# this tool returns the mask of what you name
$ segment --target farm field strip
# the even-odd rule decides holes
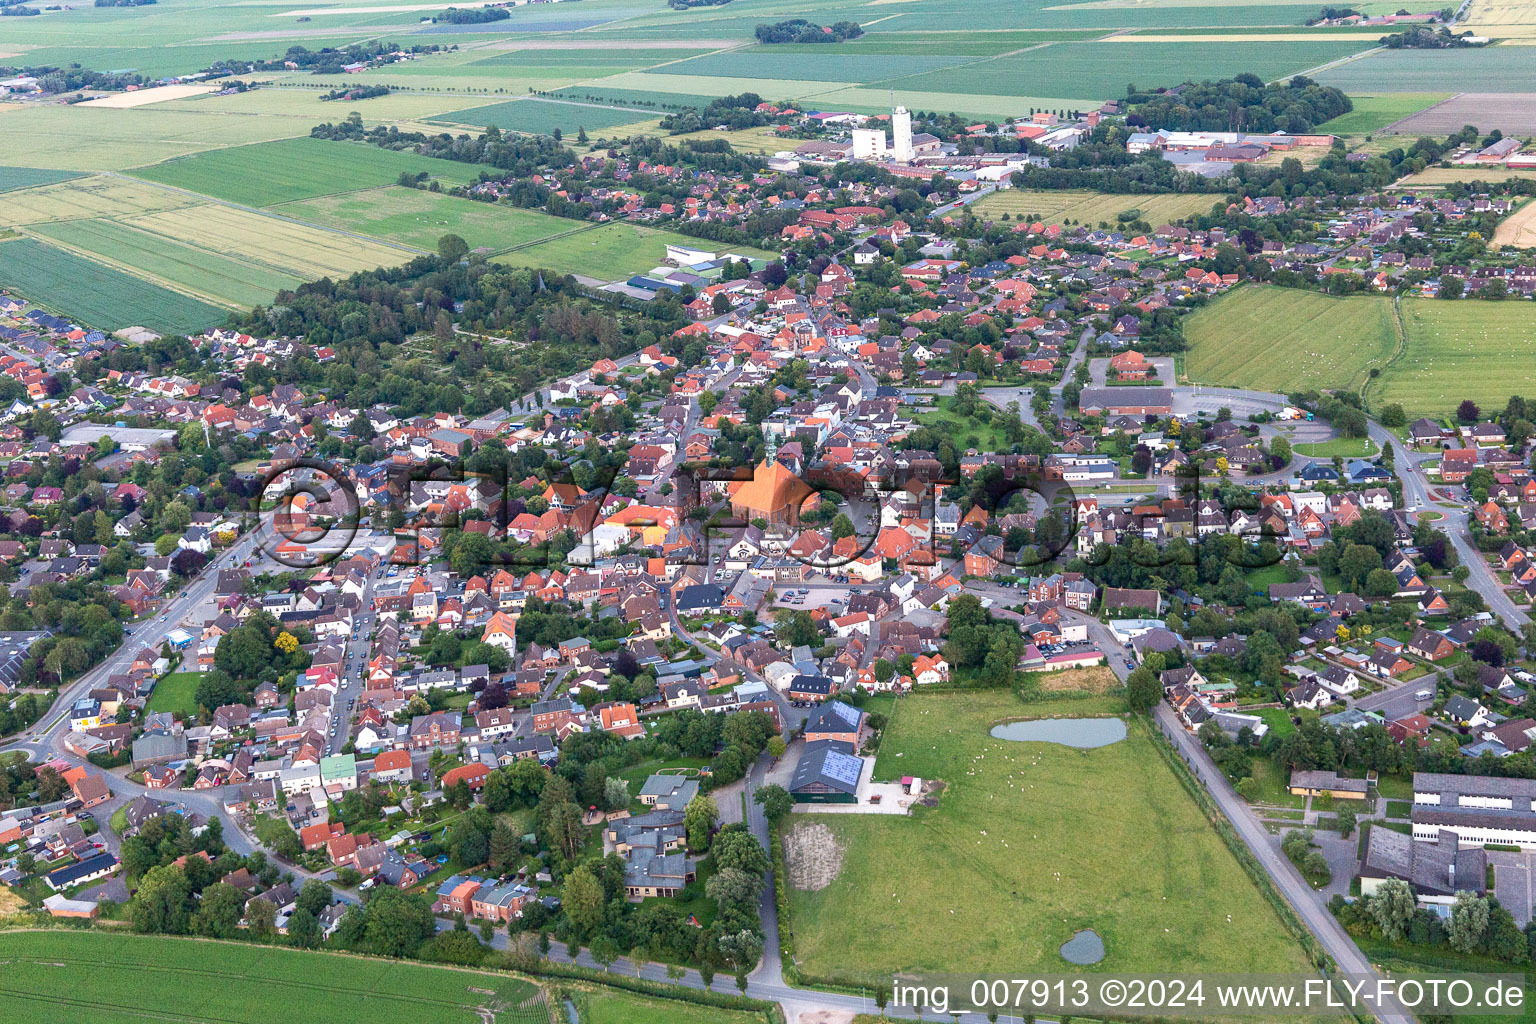
[[[60,221],[91,219],[115,219],[191,205],[197,198],[126,178],[109,175],[98,175],[0,194],[0,226],[23,226]]]
[[[125,223],[144,231],[307,280],[404,263],[419,252],[363,236],[347,234],[272,215],[214,203],[128,219]]]
[[[164,237],[153,235],[123,224],[101,220],[78,220],[35,226],[32,231],[54,243],[108,263],[135,276],[141,276],[219,304],[247,307],[270,302],[278,290],[296,288],[303,281],[294,275],[277,272],[246,261],[229,258]]]
[[[228,311],[32,238],[0,241],[0,263],[7,267],[6,286],[37,304],[49,307],[68,317],[110,331],[130,326],[145,326],[164,333],[193,333],[224,322]]]

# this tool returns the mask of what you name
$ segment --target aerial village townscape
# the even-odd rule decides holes
[[[1400,986],[1452,975],[1504,980],[1467,1020],[1522,1019],[1536,955],[1536,3],[1258,5],[1170,0],[989,6],[953,0],[585,0],[297,7],[210,0],[17,1],[0,16],[0,739],[0,1017],[7,1021],[434,1021],[492,1024],[874,1024],[879,1021],[1228,1019],[1229,1005],[1079,1003],[934,979],[1250,976],[1399,986],[1346,1012],[1360,1021],[1450,1020]]]

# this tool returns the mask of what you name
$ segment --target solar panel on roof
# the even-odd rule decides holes
[[[821,774],[827,777],[850,787],[856,787],[864,764],[860,758],[836,751],[827,751]]]

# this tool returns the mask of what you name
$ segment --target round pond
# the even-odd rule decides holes
[[[1124,739],[1127,734],[1125,722],[1117,717],[1099,718],[1066,718],[1019,721],[997,725],[990,730],[990,735],[995,738],[1016,741],[1051,742],[1084,749],[1106,746]]]
[[[1092,929],[1077,932],[1071,939],[1060,947],[1060,955],[1069,962],[1080,965],[1088,965],[1098,963],[1104,958],[1105,948],[1102,940]]]

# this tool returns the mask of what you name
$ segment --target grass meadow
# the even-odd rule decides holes
[[[1248,285],[1234,289],[1187,317],[1183,328],[1190,347],[1184,361],[1186,375],[1191,382],[1286,392],[1309,388],[1359,388],[1372,367],[1384,367],[1398,345],[1389,298],[1378,296],[1331,297],[1312,291]]]
[[[878,780],[910,775],[946,782],[938,807],[906,817],[855,814],[793,815],[788,826],[825,825],[842,849],[840,873],[824,890],[790,890],[791,923],[798,961],[806,971],[874,982],[899,972],[1074,971],[1057,951],[1078,930],[1091,927],[1105,940],[1106,956],[1093,972],[1160,971],[1175,963],[1190,971],[1282,971],[1306,969],[1304,955],[1152,745],[1147,722],[1133,719],[1127,739],[1093,750],[992,739],[987,730],[997,722],[1039,715],[1100,715],[1124,711],[1119,698],[1064,699],[1028,706],[1007,692],[980,691],[961,695],[917,695],[901,699],[882,742],[874,774]]]
[[[194,333],[225,322],[228,311],[135,277],[67,251],[28,237],[0,242],[0,266],[6,267],[5,280],[6,287],[34,302],[45,305],[75,320],[110,331],[137,324],[165,333]]]
[[[1399,401],[1410,416],[1445,414],[1455,409],[1461,400],[1469,397],[1485,408],[1502,408],[1511,394],[1536,395],[1536,320],[1525,303],[1517,301],[1492,302],[1473,300],[1447,301],[1412,298],[1402,300],[1402,314],[1407,340],[1406,356],[1386,369],[1371,394],[1373,407]]]
[[[605,281],[623,280],[656,267],[665,258],[665,245],[674,244],[772,260],[774,255],[748,247],[728,246],[667,231],[623,222],[611,222],[530,245],[499,255],[496,261],[507,265],[543,268]]]
[[[581,1024],[765,1024],[764,1013],[741,1010],[729,1010],[680,1001],[646,996],[614,988],[577,988],[573,994]]]
[[[274,212],[322,225],[358,232],[432,250],[443,233],[459,234],[472,247],[497,251],[581,228],[582,222],[554,217],[544,212],[475,201],[423,190],[391,186],[384,188],[316,198],[276,207]]]
[[[546,1024],[550,1017],[544,993],[532,983],[506,974],[439,968],[410,962],[337,956],[274,947],[86,931],[0,933],[0,954],[7,966],[0,974],[0,998],[9,1024],[48,1024],[66,1018],[101,1024],[128,1024],[150,1018],[163,1021],[219,1021],[225,1024],[331,1024],[343,1020],[407,1020],[415,1024],[467,1024],[490,1009],[497,1024]],[[90,984],[79,982],[88,973]]]
[[[1449,98],[1450,93],[1428,92],[1424,93],[1393,93],[1374,95],[1350,95],[1353,106],[1351,111],[1318,126],[1317,131],[1342,136],[1358,137],[1377,132],[1402,119]]]
[[[477,179],[478,166],[388,150],[371,145],[346,143],[306,137],[211,151],[176,159],[134,171],[138,177],[235,203],[257,207],[395,183],[402,172],[416,174],[424,171],[455,185]]]
[[[978,201],[973,208],[981,217],[996,217],[1006,213],[1015,219],[1040,220],[1048,224],[1058,224],[1070,219],[1077,223],[1096,225],[1102,221],[1114,226],[1118,214],[1137,211],[1137,219],[1146,220],[1154,226],[1209,212],[1213,204],[1222,201],[1219,196],[1190,194],[1142,195],[1123,195],[1078,191],[1037,191],[1006,189],[991,194]]]

